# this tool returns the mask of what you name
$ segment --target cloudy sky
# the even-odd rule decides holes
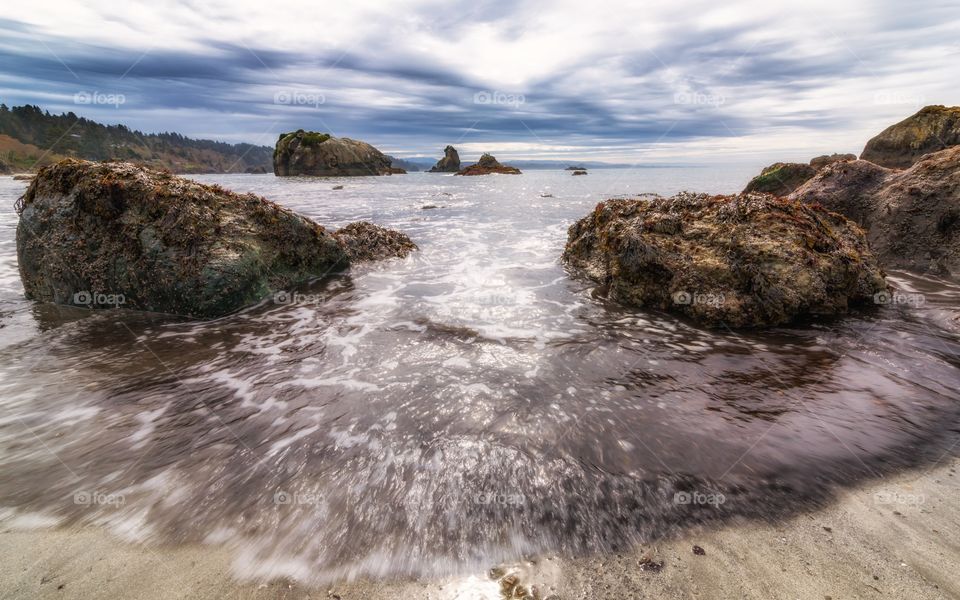
[[[803,2],[629,1],[380,0],[263,2],[241,0],[61,1],[35,0],[0,20],[0,99],[8,105],[31,103],[148,131],[177,131],[189,136],[272,145],[280,131],[303,128],[363,139],[396,156],[440,155],[443,145],[456,144],[466,159],[488,150],[503,158],[563,158],[635,163],[706,163],[804,160],[825,152],[859,152],[867,138],[926,104],[960,105],[960,0],[807,0]]]

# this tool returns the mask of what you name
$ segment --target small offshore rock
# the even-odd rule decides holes
[[[498,162],[496,158],[489,154],[483,154],[480,159],[476,164],[467,166],[459,171],[456,175],[469,176],[495,174],[521,174],[521,171],[515,167],[504,165]]]

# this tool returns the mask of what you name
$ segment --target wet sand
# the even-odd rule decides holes
[[[643,598],[960,598],[960,476],[956,475],[960,460],[944,460],[939,467],[907,472],[840,493],[831,507],[777,524],[735,522],[715,530],[693,532],[627,553],[569,560],[549,556],[515,565],[501,565],[492,578],[490,573],[432,581],[351,582],[314,590],[289,581],[241,582],[226,551],[209,547],[155,548],[127,544],[99,530],[28,530],[8,525],[0,535],[0,596],[7,598],[124,598],[131,599],[212,598],[444,598],[473,599],[501,597],[514,582],[537,597],[578,598],[622,597]],[[703,555],[694,554],[694,545],[703,549]]]

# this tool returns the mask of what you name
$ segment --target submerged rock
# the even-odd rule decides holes
[[[511,166],[503,165],[496,160],[496,158],[489,154],[483,154],[480,159],[476,164],[467,166],[459,171],[456,175],[463,175],[467,176],[492,174],[496,173],[505,174],[521,174],[520,170]]]
[[[867,231],[867,238],[873,251],[885,267],[932,272],[941,275],[960,273],[960,145],[924,157],[907,170],[888,169],[864,160],[830,165],[790,196],[795,199],[809,203],[818,203],[855,221]]]
[[[834,315],[846,313],[851,305],[873,302],[875,295],[886,290],[885,280],[860,228],[846,218],[823,208],[761,194],[714,196],[683,193],[671,198],[620,199],[601,202],[592,213],[570,227],[563,260],[575,272],[596,281],[609,298],[627,305],[679,312],[709,326],[751,327],[782,325],[809,315]]]
[[[313,221],[252,194],[241,194],[128,163],[66,160],[40,170],[18,205],[17,248],[20,272],[27,297],[34,300],[106,308],[96,298],[122,298],[123,307],[206,318],[221,316],[253,303],[276,291],[349,267],[352,257],[369,258],[397,255],[410,241],[405,236],[363,224],[333,234]],[[361,240],[367,232],[373,239]]]
[[[401,232],[387,229],[364,221],[352,223],[335,232],[333,236],[340,242],[351,261],[366,261],[397,257],[402,259],[418,248],[407,235]]]
[[[364,142],[347,138],[337,138],[327,134],[299,130],[292,133],[280,134],[274,153],[274,173],[278,176],[295,176],[299,175],[320,176],[363,176],[386,175],[406,172],[402,169],[391,167],[391,159],[371,145]]]
[[[448,172],[455,173],[461,169],[461,162],[457,151],[453,146],[447,145],[444,150],[444,157],[438,161],[436,165],[429,170],[429,172]]]
[[[960,145],[960,107],[947,107],[940,105],[926,107],[910,117],[889,127],[867,142],[860,158],[888,168],[908,168],[926,154],[943,150],[951,146]]]

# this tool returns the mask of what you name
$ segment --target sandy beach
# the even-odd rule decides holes
[[[128,544],[95,529],[71,530],[30,529],[26,523],[8,525],[0,536],[0,594],[5,598],[125,598],[129,599],[218,598],[427,598],[472,599],[505,597],[525,591],[535,597],[568,599],[610,597],[657,598],[949,598],[960,597],[960,572],[955,567],[960,551],[960,484],[956,472],[959,460],[945,460],[936,468],[906,472],[841,493],[828,509],[797,516],[782,524],[732,523],[715,530],[693,532],[627,553],[570,560],[547,556],[492,568],[490,572],[433,581],[345,582],[320,589],[303,586],[293,581],[245,581],[226,551],[210,547],[155,548]]]

